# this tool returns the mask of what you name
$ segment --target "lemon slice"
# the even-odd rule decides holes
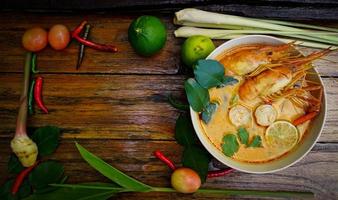
[[[268,104],[264,104],[262,105],[261,105],[256,108],[255,115],[257,123],[262,126],[268,126],[270,125],[276,120],[277,116],[277,112],[274,107]]]
[[[233,107],[232,107],[229,112],[229,118],[232,124],[238,127],[241,126],[248,124],[251,120],[251,111],[247,108],[241,105],[237,105]]]
[[[282,149],[286,151],[292,149],[298,142],[299,138],[299,134],[297,129],[294,125],[289,122],[285,121],[276,121],[269,126],[266,131],[265,137],[266,141],[269,146],[278,148]]]

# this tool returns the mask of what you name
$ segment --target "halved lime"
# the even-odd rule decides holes
[[[298,142],[299,138],[299,134],[297,128],[291,123],[287,121],[276,121],[269,126],[266,131],[265,136],[266,141],[269,146],[283,149],[284,150],[289,150],[293,148]]]

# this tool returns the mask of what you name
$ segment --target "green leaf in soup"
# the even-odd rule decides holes
[[[210,99],[208,90],[199,85],[193,78],[188,78],[190,79],[186,80],[184,85],[188,100],[190,105],[193,109],[193,110],[197,112],[201,112],[207,105],[209,103],[209,99]]]
[[[202,182],[205,182],[207,176],[209,163],[211,159],[210,155],[206,150],[196,146],[185,147],[183,154],[182,161],[183,166],[188,167],[192,169],[198,173],[200,177]]]
[[[208,124],[217,108],[218,104],[216,103],[209,103],[206,107],[201,114],[201,117],[203,121],[207,124]]]
[[[234,78],[231,76],[224,76],[221,84],[217,86],[218,88],[227,86],[228,85],[233,85],[239,82],[238,81],[238,80]]]
[[[207,89],[218,86],[223,84],[224,72],[224,68],[222,64],[215,60],[198,60],[196,65],[195,66],[194,71],[195,77],[198,83],[203,87]]]
[[[11,174],[17,174],[21,172],[24,168],[18,159],[14,154],[11,154],[11,155],[8,162],[8,172]]]
[[[242,128],[239,128],[237,133],[240,141],[242,144],[248,145],[249,139],[249,134],[245,128],[241,127]]]
[[[222,148],[223,152],[226,156],[231,157],[238,151],[239,147],[239,145],[237,141],[237,137],[233,134],[228,134],[223,137],[223,141]]]
[[[141,182],[125,174],[102,160],[102,159],[91,153],[83,147],[80,144],[76,143],[76,146],[82,157],[88,164],[98,171],[103,175],[113,181],[126,189],[129,189],[133,191],[144,192],[150,191],[154,188]]]
[[[262,147],[262,140],[260,136],[259,135],[255,135],[252,140],[250,144],[249,143],[248,147]]]
[[[181,113],[176,122],[175,131],[175,138],[178,143],[184,146],[191,146],[195,144],[198,144],[198,139],[196,135],[190,118],[189,115],[182,113]]]
[[[64,173],[64,169],[63,165],[59,162],[55,161],[47,161],[40,164],[30,173],[29,177],[29,181],[33,188],[37,190],[49,187],[49,184],[55,183],[59,183],[60,179],[62,179]]]
[[[46,127],[42,127],[36,130],[32,136],[32,140],[37,144],[40,156],[46,156],[50,155],[56,150],[59,143],[60,131],[61,130],[57,127],[51,126],[44,126]]]

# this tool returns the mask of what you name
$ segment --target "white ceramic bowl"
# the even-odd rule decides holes
[[[226,156],[212,144],[204,132],[201,126],[198,113],[196,113],[190,106],[190,111],[193,125],[196,132],[201,142],[211,155],[224,164],[228,166],[237,170],[249,173],[256,173],[258,174],[275,172],[286,168],[294,164],[303,158],[312,148],[314,146],[320,135],[324,125],[326,112],[326,100],[325,89],[323,93],[322,105],[320,113],[311,123],[310,127],[309,127],[304,139],[292,151],[278,159],[269,162],[263,163],[252,163],[240,162],[232,159]],[[219,55],[226,50],[233,48],[237,46],[253,44],[260,44],[277,45],[285,43],[274,37],[267,36],[261,35],[251,35],[233,39],[224,43],[214,50],[206,59],[215,59]],[[323,83],[319,75],[315,74],[310,76],[309,79],[313,80],[322,84],[323,86]]]

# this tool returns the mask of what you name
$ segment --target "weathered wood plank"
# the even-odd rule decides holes
[[[80,1],[74,0],[53,0],[40,2],[35,0],[25,1],[24,3],[19,0],[5,0],[0,9],[10,9],[33,10],[37,10],[66,12],[75,11],[87,11],[91,10],[108,11],[120,12],[118,11],[137,12],[142,10],[149,13],[163,11],[173,12],[186,7],[199,7],[208,10],[229,13],[241,14],[242,15],[254,17],[270,17],[282,19],[303,19],[307,20],[316,19],[322,19],[337,20],[337,1],[331,0],[264,0],[256,1],[244,0],[235,2],[230,0],[223,1],[220,3],[216,1],[204,0],[164,0],[160,1],[150,0],[136,0],[117,1],[95,0],[97,1],[85,0]]]
[[[53,50],[49,47],[38,54],[38,68],[43,73],[103,73],[126,74],[130,73],[137,74],[176,74],[183,65],[180,60],[180,47],[184,39],[174,39],[173,32],[176,27],[172,24],[170,16],[160,16],[165,22],[168,29],[168,39],[165,48],[156,56],[149,58],[144,58],[137,55],[132,49],[128,42],[127,31],[130,22],[135,16],[106,15],[88,15],[87,18],[93,26],[91,33],[91,39],[103,43],[110,43],[115,44],[119,47],[120,52],[114,54],[110,53],[100,52],[87,48],[83,64],[80,70],[76,71],[75,67],[77,58],[78,46],[76,42],[72,42],[68,48],[63,51],[57,51]],[[24,50],[21,46],[21,38],[26,28],[37,26],[48,28],[54,24],[61,23],[65,24],[70,28],[75,27],[84,17],[78,14],[67,15],[41,14],[21,14],[5,13],[0,15],[0,57],[5,59],[0,59],[0,72],[22,72],[22,68],[24,56]],[[338,76],[337,64],[338,62],[338,51],[332,53],[326,58],[332,61],[322,60],[315,61],[317,68],[322,75],[329,76]],[[313,52],[313,49],[305,48],[300,49],[306,53]],[[215,41],[216,45],[222,44],[224,40]]]
[[[22,14],[6,13],[0,15],[0,57],[5,59],[0,59],[0,72],[20,72],[24,57],[25,52],[21,45],[21,38],[25,30],[32,27],[39,26],[48,29],[54,24],[66,24],[71,30],[75,27],[85,18],[92,24],[92,27],[89,38],[94,41],[101,43],[114,44],[119,48],[119,53],[110,53],[98,51],[86,47],[86,55],[79,71],[75,70],[78,52],[78,42],[72,42],[67,49],[60,51],[52,50],[49,46],[38,54],[38,67],[41,72],[60,72],[65,73],[69,72],[84,73],[115,73],[122,74],[126,73],[141,74],[176,74],[180,63],[179,48],[179,44],[180,40],[175,40],[173,34],[174,27],[170,17],[162,17],[168,29],[168,39],[165,47],[155,56],[148,58],[138,56],[131,47],[128,41],[128,27],[131,22],[137,15],[131,16],[103,15],[89,15],[85,17],[81,14],[71,15],[35,14]]]
[[[178,111],[171,107],[167,101],[167,97],[171,92],[178,96],[184,96],[183,84],[185,76],[172,76],[154,75],[150,76],[132,75],[127,76],[117,75],[67,75],[55,74],[53,75],[44,75],[44,87],[43,91],[44,101],[50,111],[50,114],[42,114],[36,107],[37,113],[29,118],[28,124],[32,127],[37,127],[54,124],[64,129],[64,138],[100,138],[123,139],[151,139],[172,140]],[[15,123],[22,78],[20,74],[0,74],[0,137],[11,137],[15,128]],[[331,78],[324,79],[328,100],[328,113],[325,127],[322,135],[319,141],[326,142],[338,142],[338,110],[335,105],[338,105],[338,87],[337,79]]]
[[[260,175],[235,172],[225,177],[209,179],[204,186],[210,188],[232,188],[247,189],[270,190],[313,191],[319,199],[335,199],[338,195],[338,164],[337,160],[338,156],[338,144],[317,144],[313,150],[303,159],[297,164],[285,170],[276,173]],[[111,164],[132,176],[148,184],[156,186],[169,186],[170,171],[164,164],[155,158],[152,154],[154,150],[159,149],[175,161],[175,163],[179,163],[181,155],[182,148],[174,142],[167,141],[119,140],[80,140],[79,142],[89,150]],[[81,159],[72,140],[61,140],[61,144],[56,153],[50,158],[59,160],[64,163],[66,175],[69,175],[69,182],[73,183],[91,181],[109,181],[94,170]],[[6,163],[9,152],[9,139],[0,140],[0,155],[5,155],[0,161],[0,177],[6,176]],[[174,194],[160,194],[166,199],[169,197],[183,197],[185,196]],[[158,194],[137,194],[138,197],[150,198]],[[134,194],[127,194],[124,198],[132,197],[136,198]]]

